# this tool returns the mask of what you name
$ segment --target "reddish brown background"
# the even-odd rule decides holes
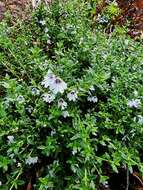
[[[29,6],[31,4],[30,0],[0,0],[0,19],[1,21],[4,16],[4,12],[5,14],[6,10],[10,10],[14,18],[18,16],[23,17],[27,16],[25,15],[25,11]]]

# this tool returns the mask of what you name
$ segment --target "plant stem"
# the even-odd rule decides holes
[[[127,166],[126,177],[126,190],[129,190],[129,170]]]
[[[17,180],[18,180],[18,179],[22,173],[22,167],[18,174],[14,181]],[[16,183],[12,183],[12,184],[9,190],[12,190],[15,184]]]

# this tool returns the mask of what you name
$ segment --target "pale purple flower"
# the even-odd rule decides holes
[[[67,111],[63,111],[62,116],[65,118],[69,117],[69,112]]]
[[[8,144],[10,144],[14,142],[14,136],[7,136],[8,142]]]
[[[72,92],[71,90],[71,92],[67,94],[67,97],[69,101],[76,101],[78,97],[77,94],[77,92],[73,90]]]
[[[36,156],[37,157],[33,157],[29,156],[26,160],[26,164],[30,165],[33,164],[37,163],[38,161],[38,157]]]
[[[21,95],[20,94],[17,98],[17,100],[20,104],[24,102],[25,100],[23,96]]]
[[[50,103],[55,99],[55,96],[47,93],[44,93],[46,94],[42,94],[44,95],[42,96],[44,101]]]
[[[127,104],[130,108],[138,108],[139,107],[141,103],[140,99],[131,99],[133,100],[129,100]]]
[[[44,80],[40,83],[46,88],[52,86],[52,83],[53,85],[55,78],[55,76],[51,71],[50,69],[47,74],[44,78]]]
[[[52,92],[53,94],[62,93],[63,93],[66,88],[67,88],[67,84],[61,79],[57,77],[49,70],[47,74],[44,78],[45,79],[41,82],[42,86],[43,84],[45,88],[49,87],[49,88]]]
[[[52,92],[53,94],[62,93],[63,93],[66,88],[67,90],[67,85],[62,79],[58,78],[56,78],[52,84],[51,84],[49,88]]]
[[[40,92],[37,88],[33,87],[31,91],[33,95],[39,95],[40,93]]]
[[[61,98],[58,102],[58,107],[62,109],[63,110],[67,108],[67,103],[62,99]]]
[[[99,99],[95,96],[88,96],[87,99],[90,103],[91,102],[96,103],[98,100]]]

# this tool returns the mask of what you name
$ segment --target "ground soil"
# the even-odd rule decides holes
[[[0,19],[1,21],[4,17],[4,15],[8,9],[12,14],[13,18],[13,20],[15,20],[19,17],[24,18],[27,16],[27,10],[31,5],[31,0],[0,0]]]
[[[122,13],[119,20],[123,25],[128,19],[130,21],[130,25],[129,27],[130,29],[129,34],[134,37],[138,35],[141,35],[143,38],[143,0],[117,0],[119,6],[122,11],[120,12]]]
[[[113,31],[112,28],[117,24],[121,24],[119,25],[124,26],[127,22],[128,20],[129,24],[129,28],[128,26],[129,32],[127,33],[136,39],[140,36],[141,36],[143,40],[143,0],[116,0],[120,9],[120,15],[114,18],[113,19],[110,24],[109,27],[109,29],[107,28],[108,33]],[[96,15],[101,14],[104,10],[109,4],[110,2],[107,0],[101,0],[101,3],[97,6]]]

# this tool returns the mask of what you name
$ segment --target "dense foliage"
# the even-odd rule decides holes
[[[19,21],[16,26],[11,27],[7,21],[0,24],[0,65],[1,70],[0,95],[0,164],[0,189],[7,190],[19,189],[24,189],[30,181],[34,185],[34,189],[44,190],[48,189],[55,190],[72,190],[76,189],[83,190],[96,190],[100,184],[107,185],[109,173],[116,172],[122,167],[132,172],[135,166],[143,173],[142,156],[143,136],[143,52],[141,44],[132,40],[127,36],[119,34],[120,29],[117,27],[112,35],[108,36],[98,29],[94,28],[90,15],[91,8],[89,4],[79,0],[66,1],[56,2],[49,6],[41,5],[37,10],[33,12],[31,18],[24,23]]]

